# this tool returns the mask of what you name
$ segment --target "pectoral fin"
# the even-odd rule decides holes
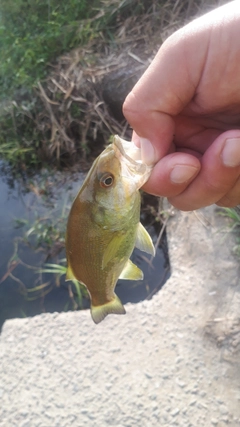
[[[151,254],[149,255],[155,256],[155,249],[151,238],[147,231],[139,221],[137,232],[137,235],[135,245],[137,248],[145,252]]]
[[[118,235],[114,236],[105,250],[104,255],[103,253],[102,268],[105,268],[106,266],[109,262],[111,260],[115,257],[118,250],[121,245],[123,240],[125,239],[125,235],[124,234],[122,235]]]
[[[101,322],[107,315],[112,313],[115,314],[125,314],[126,312],[120,300],[117,296],[115,293],[112,301],[106,303],[106,304],[98,306],[91,306],[91,314],[93,321],[97,324]]]
[[[129,259],[125,265],[119,277],[119,279],[130,280],[142,280],[143,278],[143,273],[135,264],[134,265],[130,259]]]

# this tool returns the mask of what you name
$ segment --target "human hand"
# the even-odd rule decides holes
[[[144,186],[144,190],[155,195],[166,196],[175,207],[184,210],[192,210],[215,203],[221,206],[235,206],[240,203],[240,44],[240,10],[238,1],[233,1],[195,20],[172,35],[164,42],[152,63],[127,97],[123,106],[124,115],[134,130],[133,139],[137,145],[141,145],[143,161],[155,164],[149,180]]]

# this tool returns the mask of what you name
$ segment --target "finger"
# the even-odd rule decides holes
[[[219,205],[217,206],[226,207],[234,207],[240,204],[240,178],[239,178],[231,190],[215,204]]]
[[[176,207],[182,210],[194,210],[204,206],[219,202],[223,198],[232,191],[240,176],[240,130],[233,130],[224,133],[218,137],[203,155],[201,163],[201,169],[199,173],[186,189],[179,195],[173,197],[169,196],[169,201]]]
[[[185,190],[192,180],[196,177],[199,172],[201,168],[201,164],[199,159],[194,156],[187,153],[176,153],[176,152],[163,157],[157,164],[154,168],[149,179],[142,189],[153,194],[168,197],[172,197],[181,194]]]
[[[127,97],[123,106],[123,113],[130,124],[141,139],[142,152],[146,153],[146,163],[155,163],[167,153],[173,138],[175,127],[173,117],[180,113],[193,97],[200,79],[207,53],[209,37],[209,32],[203,30],[199,25],[195,24],[192,28],[182,29],[171,36],[161,47],[157,55],[144,74]],[[201,32],[201,44],[197,50],[195,45],[199,45],[199,34]]]
[[[139,148],[140,148],[140,139],[138,135],[137,135],[135,131],[133,131],[132,136],[132,143],[133,141],[135,145]]]

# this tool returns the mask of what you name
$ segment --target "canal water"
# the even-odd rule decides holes
[[[65,282],[65,274],[60,277],[50,273],[42,273],[41,269],[50,263],[65,265],[64,235],[68,213],[72,202],[82,183],[85,176],[81,173],[59,172],[50,172],[46,170],[31,178],[11,178],[6,170],[5,164],[1,162],[0,187],[0,328],[5,320],[11,318],[31,316],[44,312],[65,311],[75,309],[89,309],[89,301],[86,295],[81,302],[74,286],[69,287],[69,282]],[[133,251],[132,260],[144,271],[144,281],[119,281],[116,287],[116,292],[124,304],[128,302],[136,303],[152,296],[159,290],[170,274],[166,237],[164,233],[154,259],[137,249]],[[156,244],[159,231],[154,224],[146,224],[150,219],[143,219],[144,224]]]

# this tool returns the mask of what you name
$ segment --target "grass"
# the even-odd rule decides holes
[[[71,0],[67,2],[62,0],[26,0],[1,0],[0,9],[0,34],[1,42],[0,53],[1,57],[0,72],[0,79],[1,97],[14,93],[16,89],[30,88],[38,82],[46,77],[49,71],[49,65],[54,63],[58,56],[75,48],[87,44],[92,40],[101,38],[105,31],[105,37],[113,41],[115,29],[118,22],[130,14],[138,15],[151,5],[151,1],[124,0],[120,2],[113,0],[91,0],[91,8],[88,0]]]
[[[69,296],[72,303],[72,309],[78,309],[83,307],[83,297],[87,297],[88,295],[85,286],[77,280],[72,280],[68,285]],[[42,273],[55,274],[58,278],[62,276],[62,275],[66,275],[67,269],[66,263],[66,259],[61,260],[61,261],[65,265],[50,263],[45,264],[45,266],[39,270],[41,274]],[[67,306],[64,308],[67,309]]]
[[[17,167],[25,170],[27,166],[36,167],[39,163],[39,132],[36,125],[36,122],[32,114],[33,109],[36,108],[37,100],[33,94],[32,99],[26,99],[19,105],[14,101],[10,101],[2,104],[2,108],[0,108],[0,157],[4,159],[15,168]]]
[[[230,226],[230,231],[234,231],[236,238],[236,244],[233,248],[233,252],[240,258],[240,207],[235,207],[237,208],[222,208],[220,214],[230,219],[230,223],[229,228]]]
[[[66,225],[72,199],[71,190],[66,195],[61,196],[61,184],[64,185],[64,180],[59,176],[49,173],[51,172],[44,171],[41,175],[25,182],[26,187],[25,191],[32,195],[33,204],[29,212],[29,218],[15,218],[14,223],[15,228],[24,227],[22,241],[34,250],[41,248],[46,252],[47,256],[57,253],[63,249],[65,245],[65,235]],[[59,178],[61,180],[57,182]],[[60,201],[58,197],[61,197]]]
[[[88,20],[94,17],[101,2],[96,0],[92,0],[90,8],[87,0],[70,0],[67,2],[55,0],[30,0],[27,2],[23,0],[2,0],[0,10],[0,31],[1,45],[0,52],[1,56],[0,75],[0,86],[3,95],[7,95],[22,87],[30,87],[38,81],[46,76],[48,64],[65,51],[71,49],[93,37],[95,29]],[[85,25],[82,25],[85,20]]]

